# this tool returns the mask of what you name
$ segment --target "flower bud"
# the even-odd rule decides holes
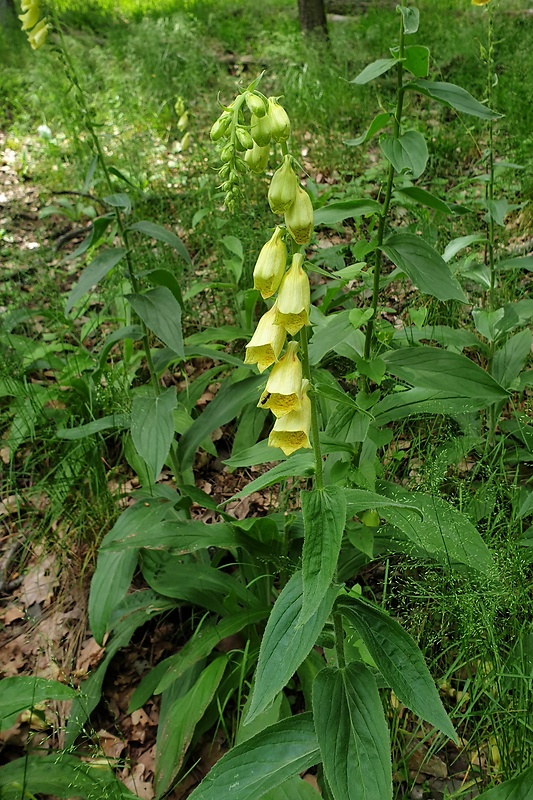
[[[186,110],[183,114],[181,114],[177,123],[177,127],[180,132],[181,132],[185,131],[188,125],[189,119],[189,114]]]
[[[268,109],[268,105],[263,98],[256,94],[251,92],[246,94],[245,101],[251,113],[260,118],[265,116]]]
[[[270,97],[268,100],[269,112],[268,112],[271,119],[271,134],[273,139],[277,142],[286,141],[290,135],[290,120],[288,115],[284,108],[277,102],[276,98]]]
[[[300,245],[305,245],[310,241],[313,229],[314,220],[312,203],[308,194],[301,186],[298,186],[295,199],[293,203],[285,212],[285,223],[296,243]]]
[[[261,147],[254,142],[253,150],[247,150],[245,154],[244,159],[251,172],[260,173],[264,171],[268,164],[268,160],[270,153],[270,146]]]
[[[252,115],[251,122],[251,135],[253,139],[259,146],[263,147],[270,144],[271,138],[271,122],[270,115],[266,114],[265,116],[259,117],[256,115]]]
[[[33,50],[37,50],[45,43],[48,33],[49,26],[44,17],[33,29],[28,35],[29,42]]]
[[[210,133],[210,137],[212,141],[217,141],[221,139],[227,132],[231,122],[232,116],[224,112],[215,122],[212,127]]]
[[[238,140],[240,144],[244,150],[249,150],[253,148],[254,142],[250,134],[245,128],[241,126],[237,126],[235,131]]]
[[[311,404],[307,394],[309,383],[306,379],[302,381],[301,408],[294,410],[276,419],[268,440],[269,446],[281,448],[285,455],[289,456],[295,451],[301,448],[310,448],[309,434],[311,423]]]
[[[263,298],[265,299],[273,295],[278,288],[282,280],[286,265],[287,259],[287,252],[285,244],[282,238],[283,230],[278,226],[275,230],[270,240],[265,244],[261,250],[255,266],[253,275],[254,279],[254,288],[260,291]]]
[[[297,356],[298,342],[292,340],[288,345],[285,354],[273,367],[267,382],[266,387],[259,400],[258,407],[269,408],[277,418],[301,408],[302,382],[302,365]]]
[[[298,181],[295,173],[292,167],[292,157],[289,155],[285,155],[282,166],[274,173],[268,192],[268,198],[271,209],[273,213],[280,214],[284,213],[293,203],[296,197],[298,186]]]
[[[22,23],[22,30],[26,31],[34,27],[39,20],[40,10],[38,2],[35,2],[29,6],[25,14],[19,15],[19,19]]]
[[[276,309],[275,305],[261,317],[252,338],[246,347],[245,364],[257,364],[259,372],[263,372],[267,368],[273,364],[278,358],[284,345],[286,337],[286,332],[283,326],[275,324]]]
[[[232,143],[227,143],[222,150],[220,156],[222,162],[227,163],[231,160],[234,154],[235,149]]]
[[[184,135],[181,141],[180,146],[182,152],[188,150],[190,145],[190,133],[187,131]]]
[[[304,258],[300,253],[295,253],[293,257],[291,266],[284,276],[280,288],[277,302],[276,323],[284,326],[291,335],[295,335],[303,326],[309,324],[310,298],[310,290],[309,279],[302,267]]]

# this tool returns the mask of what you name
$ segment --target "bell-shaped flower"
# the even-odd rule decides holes
[[[259,146],[263,147],[269,145],[272,137],[271,118],[270,114],[268,113],[262,117],[258,117],[254,113],[251,118],[251,135],[253,139]]]
[[[276,305],[275,305],[262,316],[252,337],[246,348],[245,364],[257,364],[259,372],[263,372],[267,368],[277,361],[285,342],[286,334],[284,327],[275,323],[276,311]]]
[[[39,20],[40,14],[40,8],[38,2],[33,2],[27,9],[25,14],[19,15],[19,19],[22,23],[22,30],[29,30],[35,26]]]
[[[31,8],[39,5],[39,0],[21,0],[21,10],[24,12],[28,11]]]
[[[310,298],[310,287],[308,277],[302,266],[304,261],[303,254],[297,253],[293,255],[291,267],[286,273],[280,287],[277,302],[276,322],[284,327],[291,335],[295,335],[303,326],[309,324]]]
[[[289,231],[298,245],[305,245],[310,241],[313,229],[314,219],[312,203],[308,193],[299,185],[297,188],[295,199],[291,206],[285,211],[285,222]]]
[[[272,212],[276,214],[282,214],[294,203],[298,189],[298,180],[292,166],[292,157],[287,154],[284,158],[282,166],[274,173],[268,192],[268,199]]]
[[[43,46],[47,38],[49,26],[44,17],[33,29],[28,35],[29,42],[33,50],[36,50]]]
[[[290,135],[290,120],[288,115],[284,108],[278,103],[276,97],[270,97],[268,100],[268,113],[271,119],[271,134],[273,139],[277,142],[286,141]]]
[[[267,382],[266,387],[259,400],[258,407],[269,408],[277,418],[301,408],[302,381],[302,366],[297,354],[298,342],[292,340],[288,345],[285,354],[273,367]]]
[[[270,146],[268,145],[261,147],[254,142],[252,150],[248,149],[245,154],[244,159],[245,162],[251,171],[255,173],[263,173],[267,166],[270,153]]]
[[[307,395],[307,391],[309,387],[309,382],[305,379],[302,384],[301,407],[277,419],[269,436],[268,443],[270,447],[279,447],[287,457],[300,448],[310,448],[309,434],[311,423],[311,404]]]
[[[254,288],[260,291],[263,298],[265,299],[272,296],[277,290],[282,280],[285,271],[287,259],[287,251],[286,246],[282,238],[283,233],[283,229],[277,226],[270,240],[265,244],[261,250],[255,266],[253,274],[254,282]]]

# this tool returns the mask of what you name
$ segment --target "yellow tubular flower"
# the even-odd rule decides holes
[[[276,323],[283,326],[291,335],[295,335],[303,326],[309,324],[310,298],[310,288],[308,276],[303,269],[304,255],[297,253],[293,255],[292,265],[285,275],[281,284],[277,302]]]
[[[260,253],[255,266],[253,275],[254,279],[254,288],[260,291],[263,298],[265,299],[272,296],[277,290],[280,284],[284,274],[287,260],[287,252],[285,244],[282,238],[283,230],[278,226],[275,230],[271,238],[263,247]]]
[[[285,141],[289,138],[290,132],[290,120],[288,115],[284,108],[278,103],[276,97],[270,97],[268,100],[268,112],[271,119],[271,130],[272,138],[277,142]]]
[[[282,166],[275,172],[269,187],[268,194],[268,199],[272,212],[276,214],[282,214],[294,203],[298,189],[298,181],[295,173],[292,167],[292,159],[290,155],[285,155]]]
[[[311,404],[307,395],[307,391],[309,387],[309,382],[305,379],[302,384],[301,409],[293,411],[277,419],[269,436],[268,442],[269,446],[281,448],[285,455],[289,456],[295,451],[301,448],[310,448],[309,434],[311,422]]]
[[[487,4],[491,1],[489,0],[472,0],[472,3],[477,6],[482,6]]]
[[[273,364],[278,358],[284,345],[286,337],[286,332],[284,327],[275,323],[276,311],[276,305],[275,305],[262,316],[259,322],[252,338],[246,347],[246,351],[245,364],[257,364],[259,372],[263,372],[267,368]]]
[[[38,21],[40,14],[40,10],[38,2],[36,2],[29,7],[23,15],[19,15],[19,19],[22,23],[22,30],[26,31],[34,27]]]
[[[270,114],[268,113],[262,117],[257,117],[254,113],[251,118],[251,135],[253,139],[259,146],[263,147],[269,145],[272,137],[272,120]]]
[[[310,241],[313,229],[314,219],[312,203],[308,193],[300,186],[298,186],[294,202],[285,212],[285,222],[289,231],[298,245],[305,245]]]
[[[24,12],[28,11],[31,8],[36,5],[38,5],[38,0],[21,0],[21,10]]]
[[[268,145],[261,147],[254,142],[253,148],[248,150],[245,152],[244,161],[252,172],[259,173],[263,172],[267,166],[270,153],[270,146]]]
[[[288,345],[285,354],[274,366],[268,379],[265,390],[262,394],[257,407],[269,408],[276,417],[282,417],[290,412],[301,409],[302,379],[302,366],[297,356],[298,342],[292,340]]]
[[[37,50],[45,43],[48,33],[49,26],[48,25],[45,18],[43,18],[28,35],[28,39],[31,46],[33,50]]]

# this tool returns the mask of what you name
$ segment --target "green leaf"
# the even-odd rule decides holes
[[[489,790],[478,795],[478,800],[533,800],[533,765],[513,779],[504,782]]]
[[[406,273],[416,287],[422,292],[436,297],[440,300],[447,300],[454,299],[467,302],[464,293],[459,284],[452,275],[449,268],[439,254],[426,242],[421,237],[408,233],[400,233],[389,236],[381,249],[396,266]]]
[[[401,5],[397,5],[396,10],[402,14],[403,28],[405,34],[413,34],[418,31],[420,14],[418,9],[415,7],[409,7]]]
[[[370,199],[364,199],[354,198],[330,203],[314,212],[314,221],[315,225],[331,225],[339,223],[346,219],[354,218],[367,215],[378,214],[381,210],[381,203]]]
[[[458,350],[462,350],[468,347],[475,348],[483,350],[484,347],[478,336],[471,331],[466,330],[462,328],[453,328],[449,326],[441,325],[426,325],[417,330],[410,328],[403,328],[394,332],[393,339],[395,342],[408,343],[411,345],[422,340],[427,340],[434,341],[443,347]]]
[[[295,453],[285,460],[278,464],[267,472],[250,482],[240,491],[224,502],[228,502],[246,497],[255,492],[291,477],[309,477],[313,474],[315,467],[315,462],[313,454],[309,452]],[[277,458],[276,453],[278,452],[277,448],[268,448],[272,450],[273,458]]]
[[[313,647],[326,622],[338,590],[337,587],[329,587],[326,594],[317,609],[304,626],[299,619],[303,606],[303,586],[302,573],[297,571],[292,576],[279,595],[272,609],[261,644],[251,700],[246,722],[250,721],[269,706],[276,696],[284,687]]]
[[[395,508],[395,507],[404,508],[418,509],[418,506],[407,498],[400,500],[395,500],[387,496],[366,490],[346,488],[344,491],[347,507],[347,515],[351,517],[360,512],[370,509]]]
[[[324,772],[335,800],[386,800],[392,797],[392,776],[389,735],[377,686],[369,669],[360,663],[354,662],[343,668],[325,668],[317,676],[313,685],[313,712]]]
[[[416,179],[424,172],[428,158],[428,152],[426,142],[423,136],[416,131],[409,131],[398,137],[391,135],[387,135],[380,137],[379,144],[385,156],[399,174],[404,173],[411,173],[412,177]]]
[[[344,141],[343,144],[350,146],[357,146],[362,144],[369,140],[377,133],[390,124],[391,120],[391,115],[387,112],[383,112],[376,115],[365,133],[354,139]],[[315,223],[316,221],[316,212],[315,213]]]
[[[457,737],[452,724],[442,705],[439,695],[420,650],[410,635],[384,610],[364,598],[352,595],[340,599],[336,607],[343,615],[358,631],[381,673],[400,701],[422,719],[428,722],[457,743]]]
[[[199,520],[193,521],[187,520],[169,520],[167,521],[157,521],[151,526],[137,528],[133,526],[128,530],[108,541],[104,540],[100,548],[100,552],[120,551],[126,549],[133,549],[146,548],[154,550],[172,549],[181,555],[212,547],[227,549],[241,545],[233,526],[226,523],[214,523],[207,525]]]
[[[81,797],[87,800],[100,800],[104,797],[108,800],[138,800],[137,796],[132,793],[116,779],[110,768],[100,763],[82,762],[75,757],[54,752],[47,755],[28,755],[10,762],[0,768],[0,795],[3,800],[18,800],[31,796],[35,793],[63,798]]]
[[[488,404],[507,398],[508,392],[484,370],[464,355],[428,346],[421,346],[391,351],[383,354],[388,372],[418,387],[445,391],[452,387],[454,394],[468,398],[481,398]]]
[[[176,388],[171,386],[161,392],[158,396],[142,395],[136,395],[133,400],[131,419],[131,434],[133,442],[138,454],[142,457],[152,472],[156,481],[168,455],[174,439],[174,427],[173,412],[177,403]]]
[[[529,271],[533,271],[533,256],[527,256],[523,257],[504,259],[496,263],[496,268],[499,270],[505,271],[513,269],[525,269]]]
[[[373,80],[393,68],[399,62],[394,58],[389,59],[379,59],[366,66],[350,83],[353,83],[359,85],[363,85]]]
[[[137,231],[147,236],[163,242],[173,247],[186,262],[190,265],[192,262],[187,249],[181,240],[177,235],[160,225],[150,221],[140,221],[129,226],[129,230]]]
[[[396,188],[396,192],[404,195],[410,199],[422,205],[432,209],[449,215],[453,213],[451,207],[446,203],[426,190],[415,186],[410,187]]]
[[[341,311],[321,318],[319,323],[314,328],[313,335],[309,343],[309,360],[312,365],[318,364],[325,355],[337,345],[348,337],[353,332],[353,326],[350,320],[350,311]]]
[[[492,375],[499,384],[508,389],[511,389],[513,383],[518,377],[520,373],[525,366],[531,352],[533,336],[531,331],[526,329],[516,334],[509,339],[501,349],[497,350],[494,356],[492,367]]]
[[[217,689],[223,676],[227,663],[227,656],[219,656],[202,671],[199,678],[185,695],[176,699],[165,715],[162,726],[158,728],[155,763],[154,787],[158,798],[170,789],[181,767],[186,752],[191,742],[197,724],[203,716]]]
[[[179,456],[183,470],[192,466],[197,448],[214,430],[230,421],[239,414],[243,407],[259,396],[259,390],[265,380],[264,376],[256,375],[232,384],[227,384],[218,392],[216,396],[183,435],[178,446]]]
[[[419,45],[412,45],[406,47],[404,51],[404,60],[403,64],[404,68],[413,74],[417,78],[426,78],[429,72],[429,58],[430,52],[427,47]]]
[[[373,409],[376,425],[381,426],[387,425],[392,421],[423,414],[445,415],[453,417],[484,408],[489,404],[485,398],[466,398],[455,393],[453,389],[441,390],[422,388],[414,388],[406,391],[390,394],[377,404]]]
[[[130,424],[130,414],[113,414],[98,419],[86,424],[72,428],[58,429],[56,433],[57,438],[67,440],[78,440],[83,439],[105,430],[118,430],[128,428]]]
[[[321,489],[314,488],[310,491],[302,491],[301,498],[304,527],[305,532],[302,559],[303,605],[300,620],[301,625],[306,624],[309,619],[317,610],[330,589],[337,563],[346,520],[346,501],[344,491],[340,486],[328,486]]]
[[[83,271],[78,282],[73,288],[68,296],[65,308],[65,314],[69,313],[80,298],[100,282],[122,259],[126,253],[125,248],[114,248],[102,251]]]
[[[73,698],[76,693],[71,687],[53,680],[30,676],[15,676],[0,680],[0,731],[9,728],[14,724],[19,713],[27,709],[33,708],[37,704],[47,700],[68,700]]]
[[[190,800],[218,800],[231,797],[231,800],[256,800],[294,776],[303,772],[318,763],[320,756],[312,715],[305,713],[283,720],[267,728],[255,736],[230,750],[218,761],[201,783],[190,795]]]
[[[104,202],[113,207],[122,209],[125,215],[131,214],[132,206],[131,200],[128,194],[124,192],[125,193],[116,193],[103,197]]]
[[[443,254],[443,260],[447,262],[451,260],[462,250],[475,243],[486,242],[487,240],[485,235],[480,233],[459,237],[453,240],[447,245]]]
[[[152,270],[146,274],[146,277],[153,283],[159,286],[166,286],[171,291],[175,298],[179,303],[183,311],[185,307],[180,284],[175,275],[167,269],[162,268]]]
[[[463,88],[453,84],[445,82],[437,82],[420,79],[405,84],[406,89],[414,90],[460,112],[468,114],[486,120],[493,120],[501,118],[502,115],[492,110],[475,99]]]
[[[261,797],[261,800],[321,800],[321,796],[312,785],[298,776],[294,776],[276,788],[268,792]]]
[[[181,358],[185,359],[181,322],[181,306],[172,293],[166,286],[159,286],[142,294],[125,295],[135,311],[148,328],[154,332],[159,339],[170,348]]]

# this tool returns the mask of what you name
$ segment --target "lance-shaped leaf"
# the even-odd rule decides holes
[[[302,559],[303,605],[299,624],[306,624],[309,619],[317,610],[330,588],[337,564],[346,518],[346,500],[344,490],[339,486],[330,486],[320,489],[315,488],[301,493],[302,508],[305,532]]]
[[[137,231],[147,236],[163,242],[172,246],[188,264],[192,263],[187,249],[179,237],[171,231],[156,223],[145,220],[132,224],[128,229]]]
[[[0,731],[10,727],[15,723],[17,715],[24,710],[32,708],[37,704],[50,699],[59,700],[65,700],[72,699],[76,693],[71,687],[55,681],[32,676],[14,676],[0,680]]]
[[[434,296],[443,301],[455,299],[466,303],[466,298],[458,282],[452,275],[449,267],[439,254],[426,242],[421,237],[408,233],[399,233],[389,236],[381,249],[396,266],[404,272],[421,292]]]
[[[332,202],[314,212],[314,224],[332,225],[340,222],[346,219],[354,218],[366,215],[370,215],[379,213],[381,209],[380,203],[374,200],[368,199],[353,198],[340,201]]]
[[[533,766],[531,766],[511,780],[506,781],[478,796],[478,800],[533,800]]]
[[[343,668],[326,668],[317,675],[313,685],[313,715],[325,774],[335,800],[386,800],[392,797],[392,773],[388,730],[375,680],[367,667],[360,663],[354,662]]]
[[[181,321],[181,307],[170,289],[165,286],[158,286],[142,294],[133,294],[125,296],[138,315],[149,329],[167,346],[183,359],[185,358]]]
[[[190,800],[220,800],[225,797],[234,800],[256,800],[285,782],[291,777],[308,769],[320,761],[320,754],[312,714],[306,713],[283,720],[267,728],[252,738],[233,748],[221,758],[190,796]]]
[[[133,443],[138,453],[144,460],[152,471],[155,480],[157,478],[169,453],[174,437],[174,428],[173,411],[176,406],[177,400],[175,387],[171,386],[156,396],[150,395],[136,395],[133,401],[131,417],[131,432]]]
[[[429,156],[426,142],[424,137],[418,131],[409,131],[397,137],[390,135],[384,136],[380,138],[380,146],[386,158],[392,165],[397,173],[410,173],[415,179],[421,176],[425,169]]]
[[[431,98],[460,112],[475,116],[486,120],[497,119],[503,116],[489,108],[478,101],[463,88],[453,84],[445,82],[427,81],[429,80],[420,79],[406,84],[404,88],[417,91]]]
[[[381,608],[360,597],[350,596],[339,599],[336,609],[357,629],[376,664],[400,701],[417,715],[437,728],[450,738],[457,742],[457,737],[452,724],[443,707],[434,682],[425,663],[422,653],[412,638],[402,627]]]
[[[295,572],[278,597],[272,609],[261,644],[250,706],[246,720],[248,722],[269,706],[276,696],[285,686],[315,644],[330,612],[338,589],[331,586],[320,605],[304,626],[299,623],[303,604],[303,591],[302,572]]]
[[[120,261],[125,255],[127,251],[123,248],[115,248],[102,251],[85,269],[82,273],[78,282],[73,288],[70,293],[65,308],[65,312],[67,315],[81,297],[92,288],[98,284]]]
[[[363,85],[373,80],[393,68],[398,62],[394,57],[390,59],[379,59],[366,66],[350,83],[353,83],[359,85]]]

